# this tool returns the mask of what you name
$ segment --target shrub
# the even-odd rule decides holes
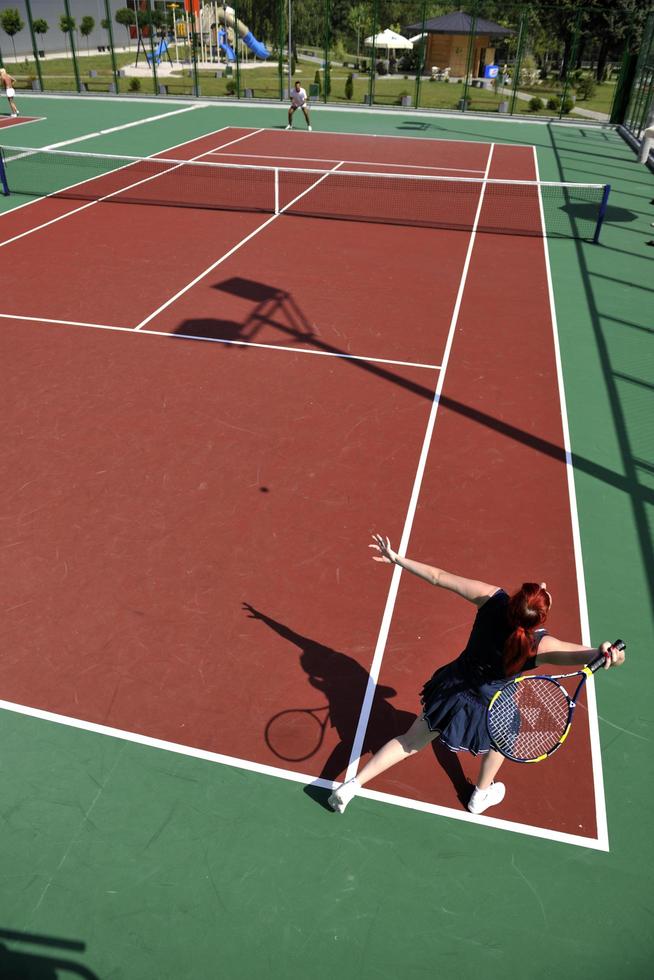
[[[580,100],[583,100],[592,98],[596,90],[596,83],[591,77],[587,76],[581,78],[576,85],[577,94]]]
[[[353,79],[353,74],[350,72],[346,80],[345,85],[345,95],[346,99],[351,100],[353,97],[354,88]]]
[[[231,79],[226,82],[226,95],[234,95],[236,91],[236,84],[235,80]]]
[[[570,98],[566,98],[561,105],[561,109],[563,114],[567,114],[571,111],[574,106],[574,101]]]
[[[554,111],[558,111],[560,107],[559,99],[556,97],[550,97],[547,101],[546,105],[549,110]]]
[[[314,78],[314,82],[317,86],[318,88],[318,93],[316,94],[320,95],[322,90],[321,85],[321,78],[320,71],[316,70]]]
[[[541,98],[537,97],[532,97],[529,101],[528,105],[530,110],[534,112],[538,111],[542,109],[544,104]]]
[[[129,91],[136,92],[141,90],[141,82],[139,78],[135,77],[130,79],[128,89],[129,87]]]

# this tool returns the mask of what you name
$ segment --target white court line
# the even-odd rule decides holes
[[[569,426],[558,331],[558,326],[542,198],[539,187],[538,192],[539,209],[543,234],[542,236],[556,368],[565,456],[565,461],[577,585],[582,642],[591,647],[589,621],[583,559]],[[596,697],[594,675],[586,685],[591,752],[598,838],[605,850],[609,850],[608,829]],[[536,179],[540,179],[536,148],[532,146]]]
[[[139,330],[178,299],[253,238],[266,228],[298,200],[307,194],[331,174],[337,170],[339,163],[324,174],[304,191],[256,228],[175,294],[149,315],[136,326],[134,330]]]
[[[203,103],[189,106],[169,112],[139,120],[132,121],[128,123],[118,125],[113,127],[48,145],[43,149],[56,149],[82,142],[89,139],[114,133],[138,126],[167,119],[179,114],[186,113],[199,109],[206,108],[207,104]],[[226,126],[221,128],[221,131],[232,127]]]
[[[460,310],[486,188],[485,182],[481,190],[446,341],[442,365],[426,429],[403,530],[398,550],[398,554],[405,555],[411,532],[443,387]],[[357,772],[385,650],[398,591],[402,569],[398,565],[394,567],[377,641],[371,665],[366,689],[345,777],[346,781],[354,777]],[[486,163],[484,180],[488,177],[495,144],[491,144]]]
[[[370,362],[408,368],[417,368],[436,371],[441,370],[441,365],[417,362],[408,362],[400,360],[346,353],[317,350],[313,349],[238,340],[208,337],[197,335],[143,329],[137,332],[134,327],[111,325],[24,315],[8,313],[0,313],[0,318],[14,320],[69,326],[77,326],[94,329],[124,332],[137,336],[147,335],[173,339],[183,339],[195,341],[287,352],[332,357],[340,359]]]
[[[0,710],[6,711],[91,733],[119,739],[135,744],[263,775],[279,778],[298,783],[331,789],[334,783],[310,774],[297,772],[168,741],[11,702],[0,699]],[[485,816],[475,816],[470,813],[363,788],[357,795],[387,804],[457,820],[470,824],[492,828],[584,847],[590,849],[605,850],[601,842],[595,839],[535,827],[531,825]]]
[[[194,105],[183,109],[177,110],[157,116],[135,121],[92,133],[56,143],[49,144],[44,147],[33,148],[36,150],[40,149],[54,150],[93,138],[117,132],[121,130],[171,117],[181,112],[187,112],[191,109],[197,109],[205,106]],[[47,195],[42,196],[18,205],[0,213],[0,219],[5,215],[12,214],[24,208],[38,203],[44,199]],[[184,146],[193,141],[205,137],[194,137],[175,146]],[[214,132],[218,133],[234,127],[226,126]],[[159,151],[163,153],[168,152],[175,147],[171,147],[167,150]],[[58,190],[60,191],[71,189],[65,187]]]
[[[340,163],[359,166],[394,167],[406,169],[448,171],[459,173],[466,173],[483,174],[484,170],[468,168],[442,167],[415,164],[397,163],[382,163],[378,161],[346,160]],[[217,156],[226,156],[253,159],[312,161],[318,163],[336,163],[336,159],[328,158],[295,156],[276,154],[258,154],[246,153],[242,154],[230,153],[222,153],[221,148],[216,148],[212,153]]]
[[[19,234],[0,242],[1,248],[61,221],[134,188],[155,180],[164,175],[168,175],[186,164],[196,162],[213,151],[208,150],[196,156],[179,162],[161,173],[155,174],[119,188],[109,194],[104,195],[62,214],[39,225],[34,226]],[[136,161],[132,158],[123,166],[91,178],[87,178],[53,192],[38,199],[39,202],[50,196],[56,196],[66,190],[114,175],[132,166]],[[231,145],[256,134],[262,130],[254,130],[223,145]],[[142,159],[167,163],[165,157],[158,155]],[[11,214],[20,208],[15,208],[4,213]],[[35,148],[33,152],[38,153],[41,148]],[[159,151],[160,154],[170,151]]]

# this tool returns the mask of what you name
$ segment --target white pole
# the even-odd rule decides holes
[[[179,53],[177,35],[176,13],[176,9],[174,6],[172,10],[173,18],[173,28],[175,51],[175,62],[179,61]]]
[[[274,176],[274,184],[275,200],[274,213],[277,214],[279,213],[279,169],[275,167]]]
[[[288,0],[288,84],[289,98],[292,88],[292,54],[291,56],[292,48],[292,0]]]

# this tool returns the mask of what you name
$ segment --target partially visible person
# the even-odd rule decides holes
[[[510,677],[543,664],[570,667],[588,663],[599,651],[606,656],[605,668],[623,664],[625,653],[605,641],[597,649],[560,640],[548,634],[544,627],[553,600],[544,583],[526,583],[511,596],[498,586],[452,574],[441,569],[399,555],[393,551],[388,538],[375,534],[373,548],[379,553],[372,557],[379,562],[398,565],[432,585],[454,592],[474,605],[477,612],[465,649],[456,660],[438,669],[423,687],[421,694],[423,710],[406,733],[387,742],[363,767],[358,775],[337,787],[329,798],[329,806],[341,813],[364,784],[438,738],[451,751],[467,751],[482,757],[478,778],[467,806],[470,813],[479,814],[502,801],[505,795],[505,784],[494,781],[505,757],[492,747],[486,721],[487,707],[493,695]]]
[[[308,131],[312,131],[309,114],[307,106],[307,93],[301,86],[300,82],[296,81],[294,87],[290,93],[291,104],[288,111],[288,124],[286,127],[287,130],[291,130],[293,125],[293,116],[297,109],[301,109],[307,123]]]
[[[15,118],[19,116],[19,112],[14,101],[15,93],[15,80],[4,68],[0,68],[0,82],[4,87],[11,112],[11,116]]]

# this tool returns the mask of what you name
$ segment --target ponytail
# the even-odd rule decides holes
[[[507,609],[507,619],[511,632],[505,643],[503,655],[504,676],[510,676],[519,672],[529,658],[534,647],[534,630],[545,622],[550,604],[550,596],[538,583],[523,583],[521,589],[510,598]]]

